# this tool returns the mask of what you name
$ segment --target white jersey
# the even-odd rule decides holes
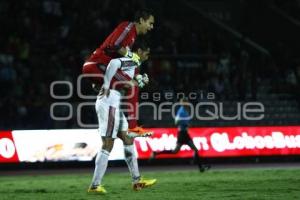
[[[111,88],[111,81],[119,68],[130,77],[133,79],[135,71],[137,64],[128,58],[119,58],[117,59],[112,59],[108,65],[104,77],[104,82],[102,87],[106,89],[110,89],[110,93],[109,93],[108,97],[104,95],[97,97],[96,105],[95,106],[98,118],[99,126],[99,131],[102,137],[109,137],[116,138],[118,131],[127,131],[128,127],[128,123],[124,115],[120,110],[120,104],[122,96],[120,92]]]
[[[110,62],[107,67],[104,78],[104,82],[103,86],[105,89],[109,89],[111,80],[116,73],[118,69],[120,69],[130,77],[133,79],[134,77],[135,69],[137,66],[137,64],[129,58],[122,57],[124,58],[112,59]]]
[[[107,67],[104,77],[104,82],[102,87],[106,89],[111,89],[110,90],[110,94],[107,100],[108,102],[109,100],[110,105],[115,106],[115,107],[120,105],[121,100],[121,95],[119,91],[112,89],[109,88],[113,87],[111,85],[111,81],[113,77],[116,73],[118,69],[120,69],[130,77],[133,79],[134,77],[135,69],[137,66],[138,65],[129,58],[128,58],[122,57],[124,58],[112,59],[110,62]]]

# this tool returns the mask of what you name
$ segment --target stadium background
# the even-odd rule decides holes
[[[60,0],[48,0],[38,1],[32,0],[20,1],[13,0],[9,1],[0,1],[1,26],[0,49],[0,91],[2,95],[0,99],[0,139],[5,137],[13,131],[21,130],[18,134],[27,137],[22,130],[54,130],[61,129],[70,131],[81,128],[78,123],[78,116],[74,114],[67,120],[53,120],[49,114],[52,103],[70,103],[72,111],[76,113],[79,104],[89,102],[89,106],[82,107],[82,114],[79,119],[85,124],[96,124],[96,117],[92,104],[93,100],[81,99],[76,92],[78,88],[77,79],[85,58],[95,49],[120,21],[126,19],[131,20],[135,10],[146,7],[154,11],[155,19],[154,29],[149,35],[151,50],[151,59],[143,65],[142,71],[149,74],[151,85],[141,91],[150,93],[148,100],[158,105],[163,102],[178,102],[177,95],[167,99],[165,94],[196,93],[198,97],[190,102],[194,104],[203,101],[224,103],[224,116],[234,116],[237,111],[237,103],[260,102],[265,106],[264,119],[256,121],[246,120],[199,120],[195,118],[191,121],[191,127],[223,128],[244,127],[247,132],[251,127],[262,128],[271,127],[270,131],[264,134],[271,134],[273,127],[288,128],[286,134],[296,136],[294,146],[275,152],[269,151],[266,155],[260,153],[248,155],[242,154],[235,156],[209,156],[204,159],[212,164],[225,163],[242,163],[273,162],[299,162],[300,113],[299,106],[300,62],[299,51],[300,2],[296,0],[263,0],[234,0],[230,1],[218,0],[185,1],[175,0],[129,0],[123,1],[113,0],[89,1],[84,3],[79,0],[68,1]],[[8,149],[2,139],[0,166],[3,175],[10,169],[33,169],[80,167],[87,167],[92,170],[93,162],[50,162],[18,163],[5,161],[3,152]],[[144,106],[140,111],[140,124],[150,128],[174,128],[174,120],[170,113],[165,113],[160,121],[151,119],[152,111]],[[56,99],[50,95],[50,86],[53,81],[70,81],[75,89],[70,98]],[[142,166],[164,165],[175,166],[181,163],[188,165],[191,154],[183,154],[178,159],[160,159],[151,164],[145,159],[140,160]],[[62,117],[69,116],[71,110],[66,106],[59,106],[54,109],[55,116]],[[59,96],[69,94],[70,90],[65,84],[55,86],[55,94]],[[79,86],[85,94],[94,94],[89,85],[84,80]],[[34,135],[27,145],[35,146],[39,142]],[[215,93],[216,98],[211,100],[206,97],[209,92]],[[111,165],[124,166],[123,162],[110,162]],[[152,96],[158,93],[163,97],[158,101]],[[78,143],[79,148],[85,148],[83,143]],[[203,106],[200,114],[206,115]],[[170,135],[177,133],[172,129]],[[63,148],[58,144],[54,148]],[[201,132],[197,132],[197,136],[201,136]]]
[[[50,103],[58,101],[49,95],[50,82],[61,80],[71,81],[76,88],[76,79],[80,73],[83,61],[102,41],[119,22],[125,19],[131,19],[135,10],[141,7],[150,7],[156,16],[155,30],[150,34],[151,59],[142,69],[150,75],[152,83],[147,92],[202,92],[205,99],[207,92],[214,92],[217,96],[216,100],[226,103],[224,114],[234,112],[237,101],[258,100],[267,107],[264,120],[256,121],[204,121],[196,120],[192,122],[193,126],[271,125],[299,125],[298,97],[299,77],[299,29],[297,24],[299,7],[296,1],[233,1],[229,2],[219,1],[101,1],[95,1],[82,5],[81,0],[70,3],[66,1],[27,1],[22,2],[9,1],[1,1],[1,59],[0,88],[3,95],[1,99],[1,114],[0,126],[2,130],[21,129],[37,129],[74,128],[78,127],[75,115],[71,120],[60,122],[51,120],[49,113]],[[152,121],[141,114],[141,123],[150,126],[173,126],[173,119],[166,115],[161,121]],[[75,105],[82,100],[75,93],[68,101]],[[88,123],[94,120],[94,113],[90,112],[84,116]],[[62,85],[61,91],[57,87],[55,93],[69,94]],[[64,109],[59,109],[63,116]]]

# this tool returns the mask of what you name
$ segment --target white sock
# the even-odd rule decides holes
[[[102,180],[103,177],[106,171],[108,162],[108,158],[110,153],[107,151],[102,149],[102,150],[98,152],[95,162],[95,168],[93,177],[91,186],[97,186],[101,184]]]
[[[135,153],[135,150],[134,145],[124,145],[125,160],[127,164],[132,177],[133,183],[135,183],[139,181],[140,179],[140,175],[138,167],[137,157]]]

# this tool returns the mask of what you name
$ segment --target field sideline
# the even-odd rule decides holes
[[[174,171],[166,172],[167,171],[143,172],[144,177],[158,178],[158,183],[151,188],[147,188],[141,191],[137,192],[132,191],[128,172],[110,172],[105,176],[104,183],[108,193],[103,196],[87,194],[86,190],[90,182],[92,173],[50,175],[16,176],[0,176],[0,200],[25,199],[29,199],[34,200],[39,199],[68,200],[103,199],[112,200],[116,199],[135,200],[135,199],[148,200],[168,199],[173,200],[186,200],[193,199],[198,200],[202,199],[223,200],[246,200],[267,199],[282,200],[299,199],[300,195],[300,168],[278,168],[276,169],[256,169],[212,170],[205,173],[200,173],[195,170]]]

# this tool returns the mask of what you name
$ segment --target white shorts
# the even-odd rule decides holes
[[[96,101],[95,107],[98,119],[99,127],[99,131],[101,136],[104,137],[116,138],[119,131],[127,131],[128,129],[128,123],[126,118],[123,112],[120,111],[119,104],[115,104],[117,103],[115,101],[112,105],[111,100],[113,98],[114,98],[113,94],[111,93],[108,98],[106,96],[102,97],[98,97]]]

